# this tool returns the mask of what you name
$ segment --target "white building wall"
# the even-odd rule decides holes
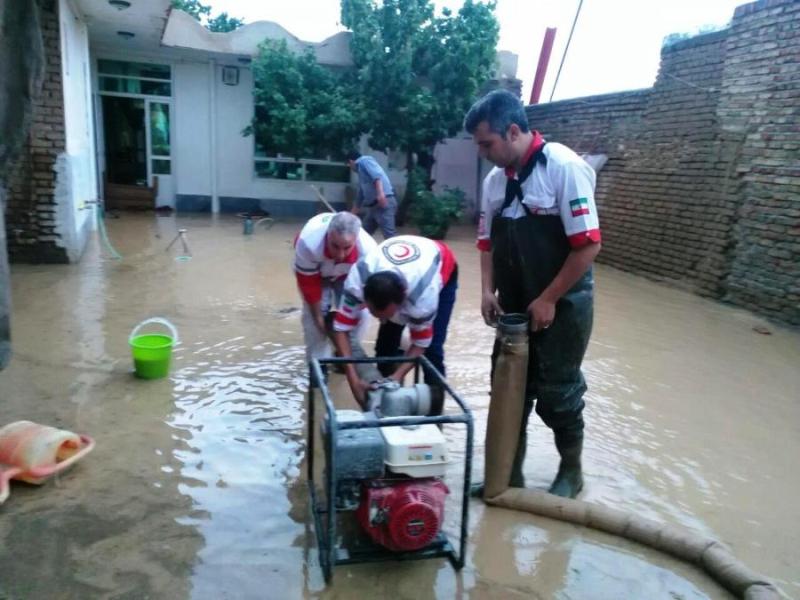
[[[265,200],[272,204],[290,201],[316,202],[315,195],[309,184],[324,187],[326,199],[335,202],[344,202],[347,184],[330,182],[321,183],[264,179],[256,177],[254,166],[255,145],[253,136],[243,136],[242,132],[250,123],[254,114],[253,83],[252,71],[248,68],[239,68],[239,85],[227,85],[221,81],[223,64],[217,64],[216,69],[216,131],[217,148],[215,152],[219,194],[223,211],[237,204],[233,199],[252,199]]]
[[[183,60],[172,62],[173,76],[173,115],[172,156],[178,209],[183,210],[210,210],[212,198],[216,190],[222,212],[237,212],[251,210],[254,206],[284,214],[301,214],[310,207],[293,203],[316,203],[316,198],[309,184],[324,188],[325,195],[331,202],[345,202],[347,184],[328,182],[315,183],[256,178],[254,164],[254,140],[252,136],[243,136],[242,132],[250,123],[254,112],[252,71],[239,65],[239,84],[229,85],[222,82],[222,69],[227,63],[215,63],[212,72],[211,62],[192,62]]]
[[[172,165],[175,199],[162,198],[163,188],[159,195],[159,204],[177,205],[180,210],[211,210],[215,186],[222,212],[237,212],[251,210],[254,205],[283,215],[299,215],[315,209],[316,197],[309,184],[322,188],[327,199],[335,203],[345,203],[353,191],[355,184],[274,180],[256,177],[254,166],[254,140],[252,136],[243,136],[242,132],[250,123],[254,112],[252,71],[239,65],[239,85],[226,85],[222,80],[222,69],[227,63],[216,63],[212,72],[211,61],[130,56],[127,60],[149,60],[171,65],[173,82],[171,124]],[[461,188],[467,195],[467,214],[472,216],[478,193],[477,154],[472,139],[453,138],[436,147],[436,161],[433,174],[437,193],[445,186]],[[362,152],[373,155],[388,173],[399,199],[405,191],[405,154],[388,155],[369,149],[362,139]],[[213,85],[215,113],[211,115]]]
[[[207,63],[193,62],[178,62],[172,64],[173,80],[173,106],[171,144],[173,167],[173,174],[176,180],[176,193],[180,194],[211,197],[211,162],[210,139],[209,98],[209,71]]]
[[[252,74],[250,69],[239,68],[239,83],[235,85],[227,85],[222,82],[222,64],[215,64],[216,105],[217,113],[214,121],[217,127],[216,138],[217,142],[216,157],[219,191],[220,197],[255,198],[263,196],[264,189],[254,177],[253,159],[254,155],[254,142],[252,136],[244,137],[241,132],[250,124],[254,109],[252,90]]]
[[[431,177],[435,180],[434,193],[441,193],[445,187],[461,189],[465,194],[465,216],[471,219],[476,212],[476,204],[479,198],[480,180],[477,146],[471,138],[454,137],[437,144],[434,153],[435,161]]]
[[[62,79],[65,123],[66,151],[57,161],[58,178],[56,188],[57,222],[71,261],[77,260],[83,252],[89,230],[94,227],[94,205],[90,203],[98,198],[93,122],[88,31],[86,25],[80,18],[69,0],[59,0],[62,65]]]

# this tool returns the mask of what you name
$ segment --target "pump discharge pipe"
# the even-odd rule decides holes
[[[517,436],[506,432],[519,432],[522,421],[528,359],[528,324],[526,315],[508,314],[500,317],[497,333],[502,348],[496,362],[492,386],[486,436],[484,492],[483,499],[488,505],[526,512],[592,528],[640,543],[701,567],[716,581],[738,597],[748,600],[776,600],[785,596],[767,578],[751,570],[735,558],[722,543],[679,527],[660,523],[619,510],[578,500],[559,497],[542,491],[508,487],[517,444]]]

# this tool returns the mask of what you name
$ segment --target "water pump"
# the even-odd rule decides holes
[[[424,357],[391,357],[369,358],[362,354],[347,358],[311,359],[309,379],[320,383],[309,388],[307,410],[307,456],[306,473],[321,568],[326,582],[331,582],[334,566],[368,562],[446,558],[456,570],[463,568],[468,544],[469,496],[474,427],[471,412],[466,404]],[[336,409],[331,392],[322,373],[324,367],[353,363],[363,381],[374,381],[368,395],[366,412]],[[447,444],[441,428],[447,424],[462,428],[463,435],[458,437],[461,470],[459,509],[447,523],[459,533],[455,545],[443,527],[450,492],[444,480],[449,461]],[[380,373],[371,364],[413,362],[415,381],[425,371],[430,382],[403,387],[395,382],[380,379]],[[320,457],[325,461],[322,469],[315,467]],[[447,411],[443,411],[445,394],[448,400]],[[320,420],[318,409],[320,403],[323,408]]]
[[[407,551],[421,549],[433,542],[440,530],[443,520],[445,500],[449,490],[442,480],[448,460],[445,438],[438,426],[431,424],[345,430],[338,436],[334,450],[337,465],[336,506],[341,511],[355,510],[357,520],[373,541],[392,551]],[[383,382],[374,388],[369,395],[369,411],[336,410],[337,422],[367,421],[382,417],[427,415],[437,404],[440,411],[442,394],[424,383],[404,388],[393,382]]]

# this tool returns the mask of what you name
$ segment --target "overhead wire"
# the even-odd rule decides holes
[[[583,0],[579,0],[579,2],[573,22],[562,57],[550,95],[549,102],[552,102],[553,98],[558,82],[573,35],[578,18],[580,14],[583,3]]]

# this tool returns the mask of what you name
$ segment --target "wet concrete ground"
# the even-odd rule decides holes
[[[699,570],[626,541],[543,518],[472,504],[467,567],[457,574],[445,560],[337,567],[333,586],[326,589],[318,563],[304,486],[304,427],[306,379],[297,295],[290,270],[291,241],[300,224],[283,222],[245,237],[236,218],[124,216],[108,221],[109,235],[124,259],[114,262],[95,239],[81,263],[69,266],[13,266],[14,360],[0,376],[0,424],[26,418],[94,435],[97,450],[73,470],[42,487],[14,484],[9,500],[0,509],[0,598],[592,598],[726,598],[730,597]],[[745,563],[775,579],[788,594],[800,597],[800,513],[797,498],[800,487],[800,336],[741,311],[602,266],[597,271],[596,323],[585,369],[590,389],[587,395],[586,489],[582,497],[723,539]],[[492,330],[483,325],[478,312],[479,267],[469,227],[449,236],[461,264],[461,286],[447,346],[450,382],[472,406],[476,420],[475,475],[481,476]],[[182,338],[169,379],[147,382],[133,378],[127,338],[134,325],[150,316],[164,316],[176,323]],[[548,430],[533,416],[526,473],[530,486],[547,487],[558,460]],[[165,249],[179,227],[186,227],[193,259],[181,262]],[[454,460],[447,483],[458,490],[463,432],[447,427]],[[447,529],[457,535],[457,510],[448,504]],[[334,375],[333,390],[344,391],[340,378]]]

